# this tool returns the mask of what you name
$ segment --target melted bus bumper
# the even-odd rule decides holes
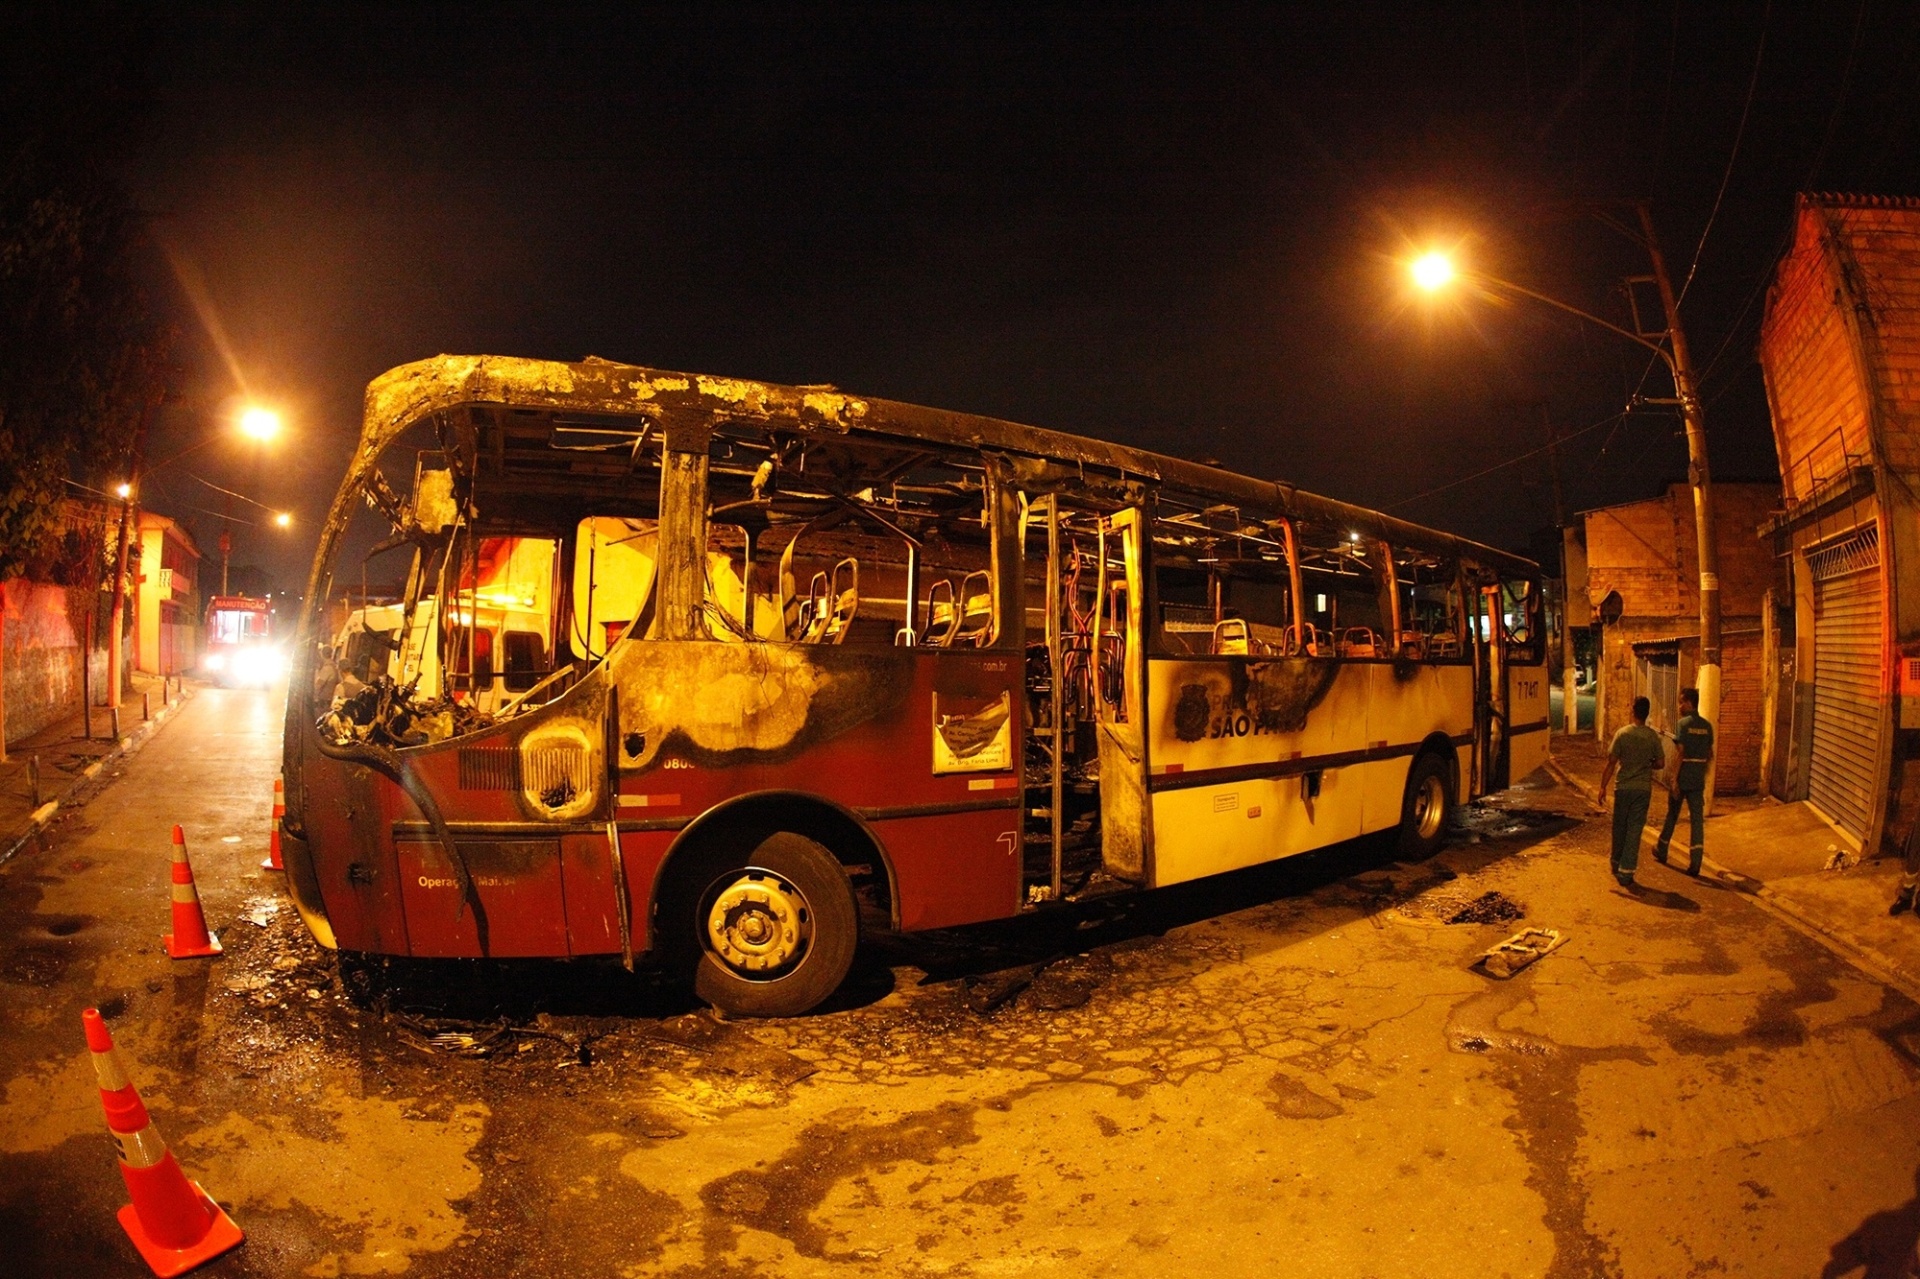
[[[338,949],[331,922],[324,905],[311,853],[306,841],[288,830],[283,823],[281,831],[282,860],[285,866],[289,893],[303,922],[318,943],[329,949]]]

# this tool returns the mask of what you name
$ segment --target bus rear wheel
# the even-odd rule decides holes
[[[1399,852],[1407,860],[1421,860],[1437,852],[1444,839],[1454,800],[1453,770],[1448,760],[1436,752],[1417,756],[1410,770],[1405,792],[1399,836]]]
[[[745,855],[707,859],[695,880],[700,886],[681,921],[691,932],[696,961],[693,974],[694,994],[727,1014],[751,1017],[790,1017],[810,1011],[838,988],[850,969],[858,938],[858,908],[844,870],[823,845],[789,831],[772,834]]]

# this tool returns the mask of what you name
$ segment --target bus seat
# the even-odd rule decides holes
[[[1409,660],[1420,660],[1426,655],[1427,637],[1423,632],[1414,630],[1410,631],[1401,631],[1399,637],[1399,654]]]
[[[1227,618],[1214,623],[1209,651],[1215,655],[1248,655],[1251,651],[1250,633],[1246,620],[1238,618]]]
[[[955,589],[951,579],[943,578],[934,581],[928,587],[925,606],[925,619],[922,629],[925,644],[934,647],[950,647],[960,624],[960,614],[955,604]]]
[[[794,638],[803,643],[815,643],[819,641],[827,624],[829,608],[829,581],[826,571],[816,571],[811,579],[807,596],[798,606],[798,631]]]
[[[835,564],[823,602],[826,612],[821,634],[821,643],[842,644],[857,613],[859,604],[859,566],[856,558],[848,557]],[[846,571],[848,584],[844,589],[841,585],[842,571]]]
[[[778,562],[777,587],[780,628],[777,637],[784,640],[801,640],[805,631],[804,603],[796,604],[797,584],[793,570],[794,553],[800,534],[796,533],[789,541]]]
[[[1348,627],[1341,633],[1336,647],[1339,656],[1355,658],[1371,658],[1379,655],[1378,637],[1370,627],[1362,626]]]
[[[958,613],[958,627],[950,642],[968,641],[978,648],[990,643],[993,618],[991,584],[991,576],[987,570],[977,570],[967,574],[962,580]]]

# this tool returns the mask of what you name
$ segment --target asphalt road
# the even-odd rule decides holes
[[[109,788],[54,829],[50,847],[0,868],[0,1271],[17,1276],[145,1275],[112,1215],[124,1198],[81,1036],[80,1009],[104,1008],[163,1136],[249,1235],[206,1275],[790,1275],[1629,1276],[1899,1275],[1920,1228],[1920,1010],[1735,893],[1650,866],[1640,896],[1618,892],[1606,871],[1603,828],[1554,790],[1521,791],[1468,812],[1466,826],[1435,860],[1403,867],[1375,840],[1221,880],[992,928],[871,942],[846,996],[831,1010],[785,1023],[723,1023],[658,985],[599,965],[340,967],[301,930],[274,875],[260,871],[278,743],[278,705],[267,693],[202,690]],[[183,823],[224,958],[174,963],[165,958],[167,831]],[[1469,969],[1475,955],[1524,924],[1566,930],[1567,944],[1508,982]]]

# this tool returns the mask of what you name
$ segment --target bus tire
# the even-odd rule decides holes
[[[776,832],[743,854],[705,857],[690,882],[698,890],[681,898],[686,907],[680,922],[694,955],[693,990],[697,997],[727,1014],[746,1017],[798,1016],[817,1006],[838,988],[851,967],[858,938],[858,908],[844,869],[824,846],[793,832]]]
[[[1417,756],[1410,770],[1404,797],[1399,834],[1399,852],[1404,860],[1421,860],[1437,852],[1444,840],[1454,804],[1453,769],[1451,763],[1441,754],[1430,751]]]

